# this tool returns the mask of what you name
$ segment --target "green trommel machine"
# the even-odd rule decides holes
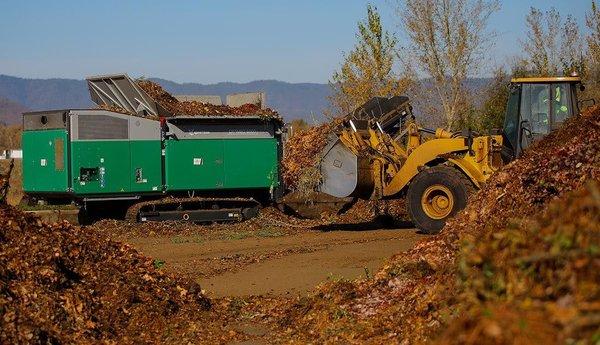
[[[237,220],[252,217],[259,205],[277,200],[283,194],[279,166],[282,156],[282,124],[280,120],[255,116],[179,116],[168,112],[149,96],[126,75],[108,75],[88,78],[88,84],[93,101],[104,107],[118,107],[136,115],[130,115],[102,109],[73,109],[23,113],[23,189],[31,200],[57,204],[68,202],[75,203],[86,208],[119,201],[131,205],[138,204],[135,216],[140,220],[180,219],[194,221]]]

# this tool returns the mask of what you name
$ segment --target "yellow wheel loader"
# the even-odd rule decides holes
[[[519,78],[511,81],[504,128],[500,134],[480,136],[469,131],[451,132],[441,129],[429,129],[418,126],[406,98],[375,98],[346,117],[342,125],[337,128],[323,152],[320,166],[321,180],[318,191],[340,198],[352,197],[370,199],[386,199],[405,198],[408,212],[416,227],[427,233],[439,233],[447,220],[466,206],[469,195],[487,181],[491,175],[505,163],[520,156],[523,150],[558,126],[569,117],[578,114],[577,88],[582,83],[579,77],[556,77],[552,78]]]

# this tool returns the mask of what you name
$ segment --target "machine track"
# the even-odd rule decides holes
[[[186,198],[166,197],[161,199],[139,202],[129,207],[126,213],[126,220],[133,221],[160,221],[165,220],[199,222],[226,221],[240,221],[251,218],[257,215],[260,207],[260,203],[252,198],[212,198],[190,197]]]

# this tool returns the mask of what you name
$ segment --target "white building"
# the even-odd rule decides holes
[[[22,159],[23,155],[22,154],[22,150],[20,149],[16,150],[4,150],[0,151],[0,159]]]

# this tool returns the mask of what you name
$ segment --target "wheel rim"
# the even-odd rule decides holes
[[[422,196],[421,201],[422,208],[428,217],[438,220],[443,219],[449,216],[454,206],[454,197],[449,188],[442,185],[432,185],[425,190]]]

